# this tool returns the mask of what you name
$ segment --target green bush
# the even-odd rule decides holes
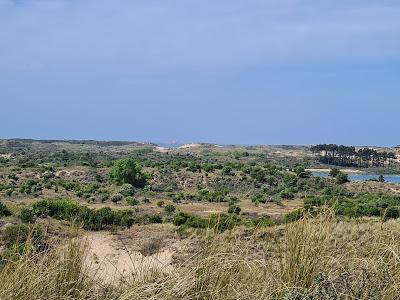
[[[111,200],[113,203],[117,203],[123,200],[124,198],[122,194],[115,194],[111,196]]]
[[[294,222],[303,218],[304,216],[304,209],[299,209],[295,210],[286,214],[285,217],[285,222],[287,223]]]
[[[393,211],[389,210],[389,217],[392,213],[395,214],[395,210],[400,204],[400,196],[387,195],[383,194],[363,194],[351,197],[347,196],[342,196],[338,198],[333,198],[329,202],[334,206],[336,214],[341,215],[352,217],[369,216],[383,216],[387,208],[393,207]]]
[[[162,223],[163,221],[160,215],[155,214],[151,215],[147,215],[149,214],[142,216],[142,222],[143,224],[154,223]]]
[[[180,212],[176,214],[175,215],[173,219],[173,223],[175,226],[179,226],[185,224],[191,216],[191,215],[181,212]]]
[[[242,209],[238,206],[234,204],[230,205],[229,204],[228,213],[231,214],[238,214],[236,215],[240,214],[241,210]]]
[[[286,189],[280,192],[280,197],[283,199],[288,199],[286,200],[293,199],[294,199],[295,196],[293,192],[288,189]]]
[[[120,185],[126,183],[130,184],[135,187],[143,188],[145,186],[146,180],[145,176],[142,172],[142,168],[137,162],[130,158],[126,159],[120,159],[115,162],[110,174],[109,173],[110,180]]]
[[[0,217],[6,217],[11,215],[12,214],[11,212],[4,203],[0,202]]]
[[[31,212],[29,213],[29,217],[39,217],[48,216],[60,220],[65,220],[75,222],[82,225],[85,229],[94,230],[101,230],[111,225],[117,225],[127,227],[131,226],[135,221],[132,210],[119,210],[115,211],[108,207],[106,207],[96,210],[84,206],[80,206],[78,203],[68,200],[59,199],[61,200],[42,200],[37,202],[32,205]]]
[[[170,204],[169,204],[164,207],[164,211],[169,214],[173,213],[176,209],[176,207],[174,205]]]
[[[211,214],[209,218],[209,226],[210,228],[216,230],[214,231],[222,232],[226,230],[229,230],[233,228],[240,223],[240,219],[235,215],[217,214]]]
[[[343,184],[349,182],[348,175],[346,173],[338,172],[340,173],[336,175],[336,183],[339,184]]]
[[[132,197],[127,197],[126,200],[129,205],[134,206],[138,205],[139,203],[140,202],[136,199]]]
[[[270,227],[276,225],[276,222],[269,216],[262,216],[262,217],[254,219],[249,222],[248,222],[245,224],[249,227],[259,228]]]
[[[158,207],[162,207],[163,206],[165,202],[161,200],[159,201],[157,201],[157,205]]]
[[[27,223],[33,223],[34,221],[35,215],[32,209],[30,208],[23,208],[20,213],[19,218],[20,218],[22,222]]]
[[[202,229],[209,228],[219,232],[222,232],[226,230],[231,229],[236,225],[240,223],[240,219],[236,215],[214,214],[210,215],[209,218],[204,218],[189,214],[180,212],[174,216],[173,221],[174,226],[184,226],[194,228],[200,228]]]
[[[227,175],[225,176],[233,175],[232,170],[233,169],[229,166],[224,166],[221,172],[222,172],[222,175]]]
[[[134,189],[132,185],[128,183],[125,183],[119,188],[118,193],[119,193],[126,197],[133,196],[134,194]]]
[[[398,219],[400,216],[400,211],[399,207],[394,207],[392,206],[387,208],[384,213],[384,218],[385,220],[394,219]]]

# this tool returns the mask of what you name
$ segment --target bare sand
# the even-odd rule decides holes
[[[179,147],[179,149],[183,149],[192,148],[199,147],[202,145],[197,143],[196,143],[193,143],[189,144],[185,144]]]
[[[145,255],[130,243],[126,243],[121,239],[114,235],[108,232],[96,232],[94,233],[89,233],[85,238],[88,244],[88,254],[85,260],[85,264],[89,269],[90,273],[94,278],[99,279],[108,284],[118,284],[126,282],[140,281],[155,274],[162,274],[169,273],[173,270],[172,263],[174,252],[172,248],[168,247],[157,249],[155,254]]]
[[[166,152],[170,151],[170,149],[165,147],[164,147],[159,146],[155,148],[154,151],[162,153],[168,153]]]

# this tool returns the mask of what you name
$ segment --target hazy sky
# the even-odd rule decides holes
[[[198,141],[224,143],[261,144],[307,144],[327,142],[364,145],[400,145],[400,1],[370,0],[75,0],[0,0],[0,137],[97,139],[106,140],[132,140],[162,142],[176,140],[182,142]]]

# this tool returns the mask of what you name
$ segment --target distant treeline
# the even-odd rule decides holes
[[[317,156],[318,160],[322,163],[333,165],[343,166],[348,167],[388,167],[392,165],[394,160],[396,159],[396,155],[392,152],[383,151],[379,152],[374,149],[365,147],[358,150],[358,152],[354,146],[348,146],[332,144],[321,144],[310,147],[310,150]]]

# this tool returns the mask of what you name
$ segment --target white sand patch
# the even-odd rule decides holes
[[[146,277],[156,273],[160,274],[165,273],[169,273],[173,270],[171,265],[174,252],[169,249],[164,249],[157,253],[149,256],[143,256],[139,251],[134,251],[128,246],[115,239],[110,233],[90,233],[87,237],[89,246],[88,253],[86,260],[86,265],[88,266],[93,277],[100,279],[107,283],[131,282],[135,280],[144,280]]]
[[[202,145],[197,143],[196,143],[193,143],[189,144],[185,144],[179,147],[179,149],[183,149],[192,148],[199,147]]]
[[[155,148],[154,151],[162,153],[165,153],[169,151],[170,149],[165,147],[161,147],[159,146]]]

